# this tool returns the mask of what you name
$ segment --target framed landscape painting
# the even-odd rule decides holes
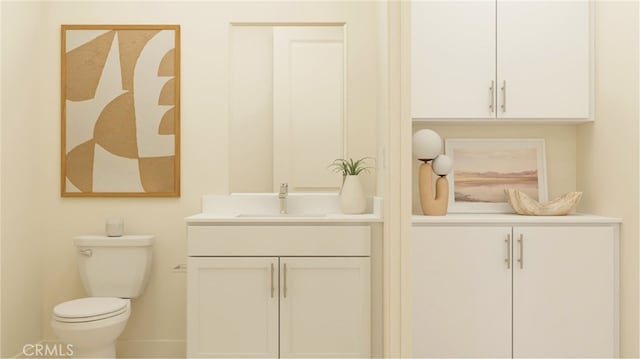
[[[506,213],[513,212],[504,195],[504,189],[511,188],[520,190],[539,202],[547,201],[546,161],[544,139],[445,139],[445,152],[453,160],[453,168],[448,177],[450,185],[449,197],[449,212],[470,213]]]
[[[180,25],[61,25],[61,193],[63,197],[109,196],[174,197],[180,195]]]

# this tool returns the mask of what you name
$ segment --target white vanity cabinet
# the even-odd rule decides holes
[[[544,357],[618,357],[618,224],[613,220],[600,217],[530,218],[521,219],[512,215],[479,217],[467,216],[468,222],[451,215],[438,219],[426,219],[414,224],[412,246],[413,357],[510,357],[519,358]]]
[[[369,357],[371,348],[370,231],[369,226],[277,225],[197,225],[188,227],[187,355],[191,358],[240,358]]]
[[[498,0],[462,1],[412,1],[411,6],[411,53],[412,115],[413,119],[493,119],[497,118],[516,119],[588,119],[590,115],[591,83],[591,3],[587,0],[565,1],[520,1]]]

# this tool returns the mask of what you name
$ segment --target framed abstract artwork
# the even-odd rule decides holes
[[[119,196],[178,197],[180,193],[180,25],[61,25],[61,193],[62,197],[87,196]]]
[[[453,160],[453,169],[448,176],[450,185],[449,196],[449,212],[468,213],[508,213],[513,211],[504,194],[504,189],[509,188],[517,189],[524,192],[532,198],[540,202],[547,201],[546,159],[544,139],[445,139],[445,153]]]

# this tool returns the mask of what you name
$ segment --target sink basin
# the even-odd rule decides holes
[[[285,214],[275,213],[241,213],[236,215],[236,217],[242,218],[261,217],[280,218],[280,217],[284,218],[291,217],[326,217],[326,214],[314,213],[289,213]]]

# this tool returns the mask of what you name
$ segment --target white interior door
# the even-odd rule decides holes
[[[273,81],[274,141],[274,191],[278,191],[280,183],[287,182],[291,191],[334,191],[340,188],[342,178],[326,168],[336,159],[345,157],[345,46],[343,26],[318,26],[282,27],[278,26],[273,29],[274,59]]]
[[[588,227],[515,227],[514,232],[516,242],[514,248],[514,327],[513,331],[514,358],[618,358],[617,273],[617,250],[614,229],[606,226]]]
[[[511,357],[511,299],[512,277],[510,265],[505,260],[509,260],[511,227],[430,227],[414,226],[412,237],[412,301],[413,305],[412,326],[413,357],[418,358],[506,358]]]
[[[302,257],[298,258],[282,257],[280,275],[281,286],[280,309],[280,358],[327,358],[370,357],[370,339],[371,335],[370,324],[370,261],[368,257]]]
[[[494,0],[466,1],[445,1],[413,1],[411,5],[412,26],[411,41],[412,56],[411,60],[412,104],[412,118],[495,118],[495,81],[496,77],[495,10],[496,5]]]
[[[590,0],[558,1],[524,1],[498,0],[497,13],[497,70],[499,87],[506,83],[506,90],[499,92],[498,116],[508,118],[588,118],[590,111]]]
[[[187,338],[187,353],[189,358],[278,358],[278,257],[188,257],[188,275]]]

